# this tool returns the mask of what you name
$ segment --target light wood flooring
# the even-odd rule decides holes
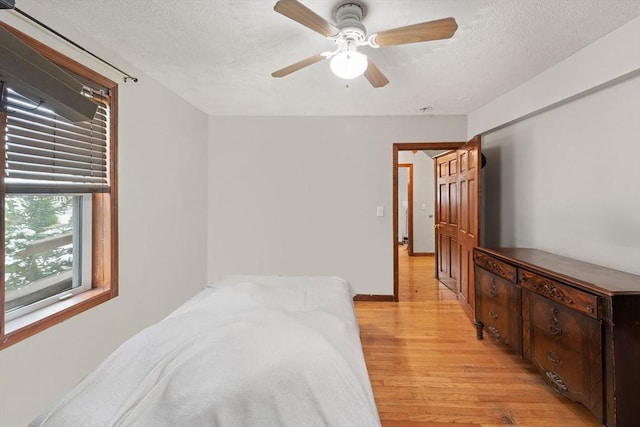
[[[504,425],[570,427],[595,427],[601,425],[586,408],[558,395],[547,386],[532,366],[490,339],[479,341],[475,339],[475,329],[452,292],[434,279],[434,257],[408,257],[404,249],[400,248],[400,302],[356,302],[364,353],[383,427],[432,427],[454,424],[459,427],[484,427]]]

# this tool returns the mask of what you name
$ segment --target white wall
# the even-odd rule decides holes
[[[466,120],[464,116],[416,117],[210,117],[209,174],[209,215],[208,276],[210,281],[231,273],[267,274],[340,275],[350,281],[358,293],[391,295],[393,291],[392,166],[392,143],[400,142],[463,141],[466,135]],[[378,204],[384,207],[385,217],[375,217]]]
[[[483,132],[483,151],[487,158],[487,165],[484,171],[485,210],[484,245],[533,247],[577,259],[633,273],[640,273],[640,146],[638,140],[640,133],[640,17],[590,45],[536,77],[469,115],[469,135]]]
[[[427,155],[424,151],[418,151],[414,153],[411,151],[398,151],[398,163],[409,163],[413,164],[414,183],[413,184],[413,218],[414,224],[413,249],[414,253],[433,253],[435,249],[434,223],[435,187],[434,180],[433,159]]]
[[[483,151],[488,158],[485,170],[486,214],[485,244],[490,245],[532,247],[640,275],[640,143],[640,76],[617,84],[495,132],[484,135]]]
[[[0,356],[0,426],[24,426],[49,404],[60,397],[93,369],[123,341],[146,326],[157,321],[198,291],[206,282],[207,117],[148,77],[139,74],[140,82],[120,84],[119,123],[119,224],[120,296],[110,301],[1,351]],[[119,75],[99,66],[54,40],[49,39],[17,20],[9,23],[49,43],[67,55],[75,57],[115,80],[121,81]],[[57,29],[91,48],[86,36],[76,35],[62,23],[47,22]]]

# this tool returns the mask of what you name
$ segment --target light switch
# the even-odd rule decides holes
[[[421,208],[422,210],[426,210],[427,207],[425,203],[423,203],[422,205],[421,203]]]
[[[376,213],[378,217],[382,217],[384,215],[383,206],[377,206],[377,210]]]

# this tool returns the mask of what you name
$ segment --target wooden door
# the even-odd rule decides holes
[[[458,297],[461,302],[465,301],[473,310],[475,303],[473,248],[479,244],[479,215],[481,152],[480,136],[476,136],[457,151],[457,162],[459,169],[457,176],[459,199],[457,236],[459,264],[458,277]]]
[[[436,206],[435,214],[436,258],[436,275],[439,281],[458,294],[457,277],[458,273],[458,154],[455,150],[435,158]]]
[[[434,142],[430,143],[393,143],[393,167],[392,171],[393,177],[393,219],[392,223],[393,231],[393,287],[394,291],[393,296],[394,301],[399,301],[399,277],[398,254],[398,217],[399,213],[398,204],[398,151],[429,150],[456,150],[464,145],[464,143],[458,142]],[[457,257],[453,260],[457,262]]]

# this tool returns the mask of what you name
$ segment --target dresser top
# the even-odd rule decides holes
[[[640,276],[588,263],[557,255],[536,249],[520,248],[475,248],[479,250],[509,263],[520,265],[534,271],[577,284],[584,288],[607,295],[630,294],[640,294]]]

